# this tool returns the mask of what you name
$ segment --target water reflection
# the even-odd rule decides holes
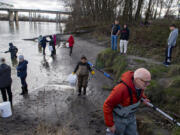
[[[19,31],[19,21],[15,21],[16,30]]]
[[[14,33],[14,27],[15,29],[14,22],[9,21],[9,29],[10,33]]]
[[[9,24],[9,31],[10,33],[14,33],[16,29],[16,32],[20,31],[19,30],[19,22],[17,21],[13,22],[15,21],[10,21]]]

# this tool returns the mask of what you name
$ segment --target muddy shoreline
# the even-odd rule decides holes
[[[107,96],[108,92],[101,91],[102,85],[106,83],[110,83],[102,74],[96,73],[95,77],[90,79],[87,93],[87,97],[77,97],[77,93],[75,89],[69,86],[66,80],[67,76],[72,72],[76,64],[79,60],[82,55],[86,55],[90,61],[94,63],[97,55],[104,47],[98,46],[82,39],[83,38],[76,37],[75,39],[76,41],[72,57],[68,56],[69,52],[68,48],[61,48],[61,47],[57,49],[58,54],[54,61],[51,63],[54,69],[53,74],[55,78],[49,77],[51,79],[47,81],[47,85],[39,87],[34,90],[30,90],[29,97],[23,98],[19,97],[18,102],[14,104],[14,113],[11,118],[5,119],[0,118],[0,135],[30,135],[35,134],[39,132],[39,127],[46,127],[46,130],[52,130],[52,134],[56,132],[60,132],[62,131],[67,134],[72,133],[73,135],[77,134],[84,134],[88,135],[97,134],[104,134],[105,127],[102,118],[102,105],[106,96]],[[59,73],[61,78],[58,77]],[[52,77],[52,74],[48,75]]]

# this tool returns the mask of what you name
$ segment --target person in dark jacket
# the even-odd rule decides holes
[[[120,33],[121,33],[120,38],[120,51],[121,55],[122,53],[126,54],[127,52],[127,47],[129,38],[129,34],[130,34],[129,30],[126,24],[123,26],[123,28]]]
[[[50,36],[49,46],[52,46],[53,50],[51,52],[51,56],[54,56],[56,54],[56,50],[54,40],[52,36]]]
[[[76,73],[78,77],[78,86],[79,92],[78,96],[82,95],[81,94],[82,86],[84,90],[83,94],[86,95],[86,90],[88,82],[89,72],[90,71],[93,76],[95,73],[91,68],[87,61],[87,59],[84,55],[83,57],[82,55],[81,60],[77,65],[73,73],[74,74]]]
[[[41,41],[41,45],[43,49],[43,55],[45,55],[46,43],[49,42],[46,38],[47,37],[43,37],[43,39]]]
[[[12,97],[11,86],[12,82],[11,73],[11,67],[9,66],[5,63],[5,59],[4,58],[0,58],[0,88],[2,96],[4,102],[7,101],[7,95],[8,93],[9,100],[11,104],[12,107]]]
[[[8,51],[11,55],[11,58],[12,60],[16,58],[17,58],[18,47],[17,49],[17,47],[12,44],[14,43],[9,43],[9,50],[4,53],[8,53]]]
[[[111,34],[111,46],[112,50],[116,51],[117,49],[117,44],[118,36],[120,32],[120,30],[119,21],[117,20],[114,21],[116,22],[112,25]]]
[[[28,94],[27,83],[26,84],[27,71],[27,67],[28,61],[26,60],[24,60],[24,56],[22,55],[20,55],[19,58],[19,63],[17,67],[17,76],[20,77],[22,86],[21,89],[22,87],[22,93],[19,95],[23,95]]]

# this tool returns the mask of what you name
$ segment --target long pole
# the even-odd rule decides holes
[[[176,120],[166,113],[164,112],[163,111],[152,104],[148,102],[146,104],[151,107],[158,112],[173,122],[179,126],[180,126],[180,123],[176,121]],[[141,100],[144,101],[144,99]]]
[[[177,125],[178,126],[180,126],[180,123],[176,121],[176,120],[166,113],[164,112],[163,111],[152,104],[148,102],[146,102],[147,105],[152,108],[156,111],[163,115],[163,116],[167,118]],[[103,71],[99,69],[90,62],[88,62],[89,65],[94,68],[98,71],[104,74],[104,76],[105,76],[111,80],[114,81],[114,80],[110,75]],[[141,100],[144,101],[143,97]]]

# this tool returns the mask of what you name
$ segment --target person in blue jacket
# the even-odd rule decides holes
[[[43,49],[43,55],[45,55],[46,43],[49,42],[46,38],[47,37],[43,37],[41,41],[41,45]]]
[[[27,83],[26,84],[27,70],[27,66],[28,62],[29,61],[25,60],[23,55],[20,55],[19,58],[19,63],[17,67],[17,76],[20,77],[22,86],[21,89],[22,87],[22,93],[19,95],[24,95],[28,94]]]

